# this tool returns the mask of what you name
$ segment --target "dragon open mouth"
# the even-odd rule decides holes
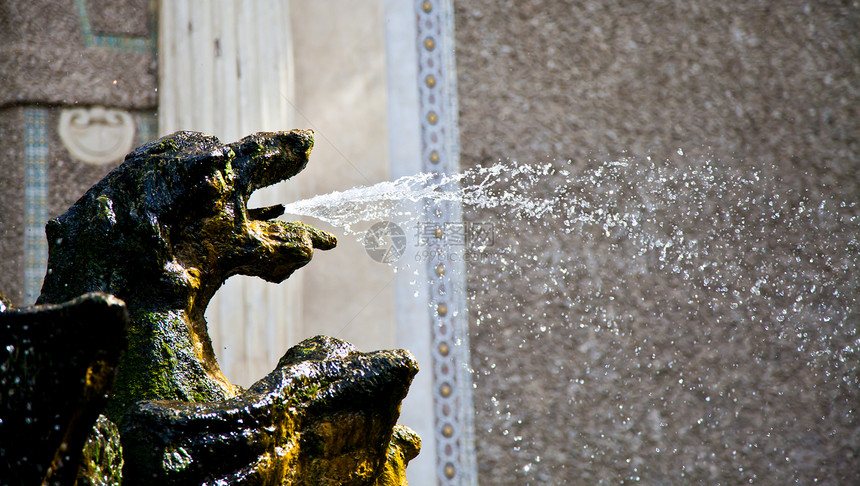
[[[285,211],[282,204],[247,209],[247,202],[254,191],[291,178],[305,168],[314,143],[312,130],[293,130],[282,132],[260,132],[229,144],[222,144],[217,138],[196,132],[178,132],[142,146],[131,152],[123,163],[92,188],[64,214],[49,223],[47,229],[50,246],[49,272],[40,302],[61,302],[87,292],[102,291],[119,296],[134,308],[136,301],[149,299],[160,281],[174,282],[173,296],[158,295],[157,302],[172,302],[194,300],[195,306],[204,305],[227,278],[237,274],[257,276],[271,282],[280,282],[310,261],[314,249],[331,249],[337,245],[333,235],[302,223],[277,220]],[[73,264],[84,257],[91,263],[85,266]],[[130,282],[150,282],[132,288]],[[64,277],[64,285],[54,285]]]

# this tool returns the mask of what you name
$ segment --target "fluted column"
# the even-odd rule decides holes
[[[159,134],[164,135],[179,130],[196,130],[219,137],[223,142],[231,142],[258,131],[287,130],[293,128],[293,115],[289,100],[293,99],[293,60],[288,0],[215,0],[204,2],[185,0],[166,0],[161,3],[159,37]],[[251,277],[232,277],[220,290],[209,306],[206,316],[218,360],[226,376],[236,384],[248,385],[268,373],[288,347],[296,342],[296,331],[301,314],[300,301],[301,275],[299,271],[283,284],[275,285]],[[296,198],[297,191],[287,182],[256,192],[249,203],[251,207],[289,201]]]

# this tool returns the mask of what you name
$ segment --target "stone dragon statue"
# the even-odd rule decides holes
[[[231,384],[222,373],[215,358],[204,315],[208,303],[227,278],[238,274],[256,276],[277,284],[310,261],[315,250],[330,250],[337,244],[333,235],[302,223],[276,220],[284,211],[283,206],[247,208],[252,192],[297,175],[306,165],[313,145],[313,131],[294,130],[286,132],[256,133],[230,145],[197,132],[179,132],[139,147],[63,214],[46,225],[49,248],[48,270],[36,308],[55,306],[93,292],[113,295],[127,306],[128,324],[114,382],[97,432],[90,435],[78,474],[78,484],[97,484],[96,477],[121,477],[124,484],[288,484],[405,485],[405,464],[419,452],[420,441],[414,433],[396,423],[400,405],[418,368],[409,351],[397,350],[362,353],[346,342],[321,336],[304,341],[286,352],[274,371],[246,390]],[[103,464],[107,451],[120,452],[125,465]],[[58,477],[56,459],[43,478]]]

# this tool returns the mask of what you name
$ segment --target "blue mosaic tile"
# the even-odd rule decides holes
[[[47,265],[48,250],[44,230],[48,217],[48,168],[49,156],[48,133],[48,111],[40,108],[27,108],[25,112],[25,225],[24,252],[24,294],[26,302],[33,303],[40,292]]]

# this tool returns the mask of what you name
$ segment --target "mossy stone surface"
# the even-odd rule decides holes
[[[94,292],[59,305],[44,305],[26,308],[0,310],[0,482],[7,484],[73,484],[80,455],[91,429],[105,406],[122,352],[125,348],[125,334],[129,319],[124,303],[111,296]]]
[[[157,483],[171,485],[203,484],[375,485],[404,485],[404,467],[420,450],[420,438],[404,427],[395,425],[400,405],[418,368],[410,352],[399,350],[362,353],[349,343],[329,337],[318,336],[302,342],[287,352],[273,372],[234,398],[216,402],[198,403],[167,401],[140,401],[132,407],[121,428],[126,463],[124,473],[126,485]]]
[[[144,399],[211,401],[234,397],[238,390],[224,377],[215,359],[204,316],[209,301],[226,279],[235,274],[258,276],[272,282],[280,282],[311,259],[314,249],[331,249],[337,244],[333,236],[306,225],[273,220],[282,213],[282,207],[246,208],[253,191],[294,176],[306,166],[313,143],[312,131],[260,132],[231,144],[223,144],[216,138],[196,132],[178,132],[138,148],[62,215],[50,221],[46,228],[49,247],[48,271],[38,303],[56,303],[90,291],[106,292],[125,300],[131,315],[128,350],[120,365],[118,383],[106,414],[118,424],[132,403]]]
[[[39,482],[48,466],[67,475],[49,484],[73,484],[76,471],[78,484],[213,484],[376,485],[382,476],[402,478],[404,465],[421,447],[415,434],[393,434],[401,403],[418,368],[410,352],[399,350],[362,353],[347,342],[321,336],[304,341],[287,352],[273,371],[246,391],[229,383],[216,362],[204,317],[206,307],[218,288],[232,275],[245,274],[278,283],[309,262],[315,249],[332,249],[336,238],[304,224],[277,221],[284,207],[246,208],[253,191],[288,178],[303,170],[313,143],[312,131],[295,131],[254,134],[230,145],[196,132],[179,132],[138,148],[62,215],[48,222],[49,263],[38,308],[56,313],[56,304],[85,292],[99,292],[103,301],[121,310],[127,324],[107,332],[79,327],[80,350],[106,339],[115,346],[101,367],[87,367],[80,383],[102,385],[84,389],[87,417],[78,424],[75,450],[51,461],[50,453],[60,446],[53,441],[34,460],[25,482]],[[15,367],[15,378],[32,379],[35,358],[59,370],[62,353],[43,347],[35,353],[10,354],[5,366]],[[13,408],[15,382],[0,400],[5,411]],[[17,350],[22,342],[9,339],[8,349]],[[0,457],[21,459],[0,447]],[[50,397],[36,397],[39,403],[51,404]],[[63,397],[73,401],[83,393]],[[74,380],[78,376],[68,373],[61,376]],[[41,421],[47,412],[34,415]]]

